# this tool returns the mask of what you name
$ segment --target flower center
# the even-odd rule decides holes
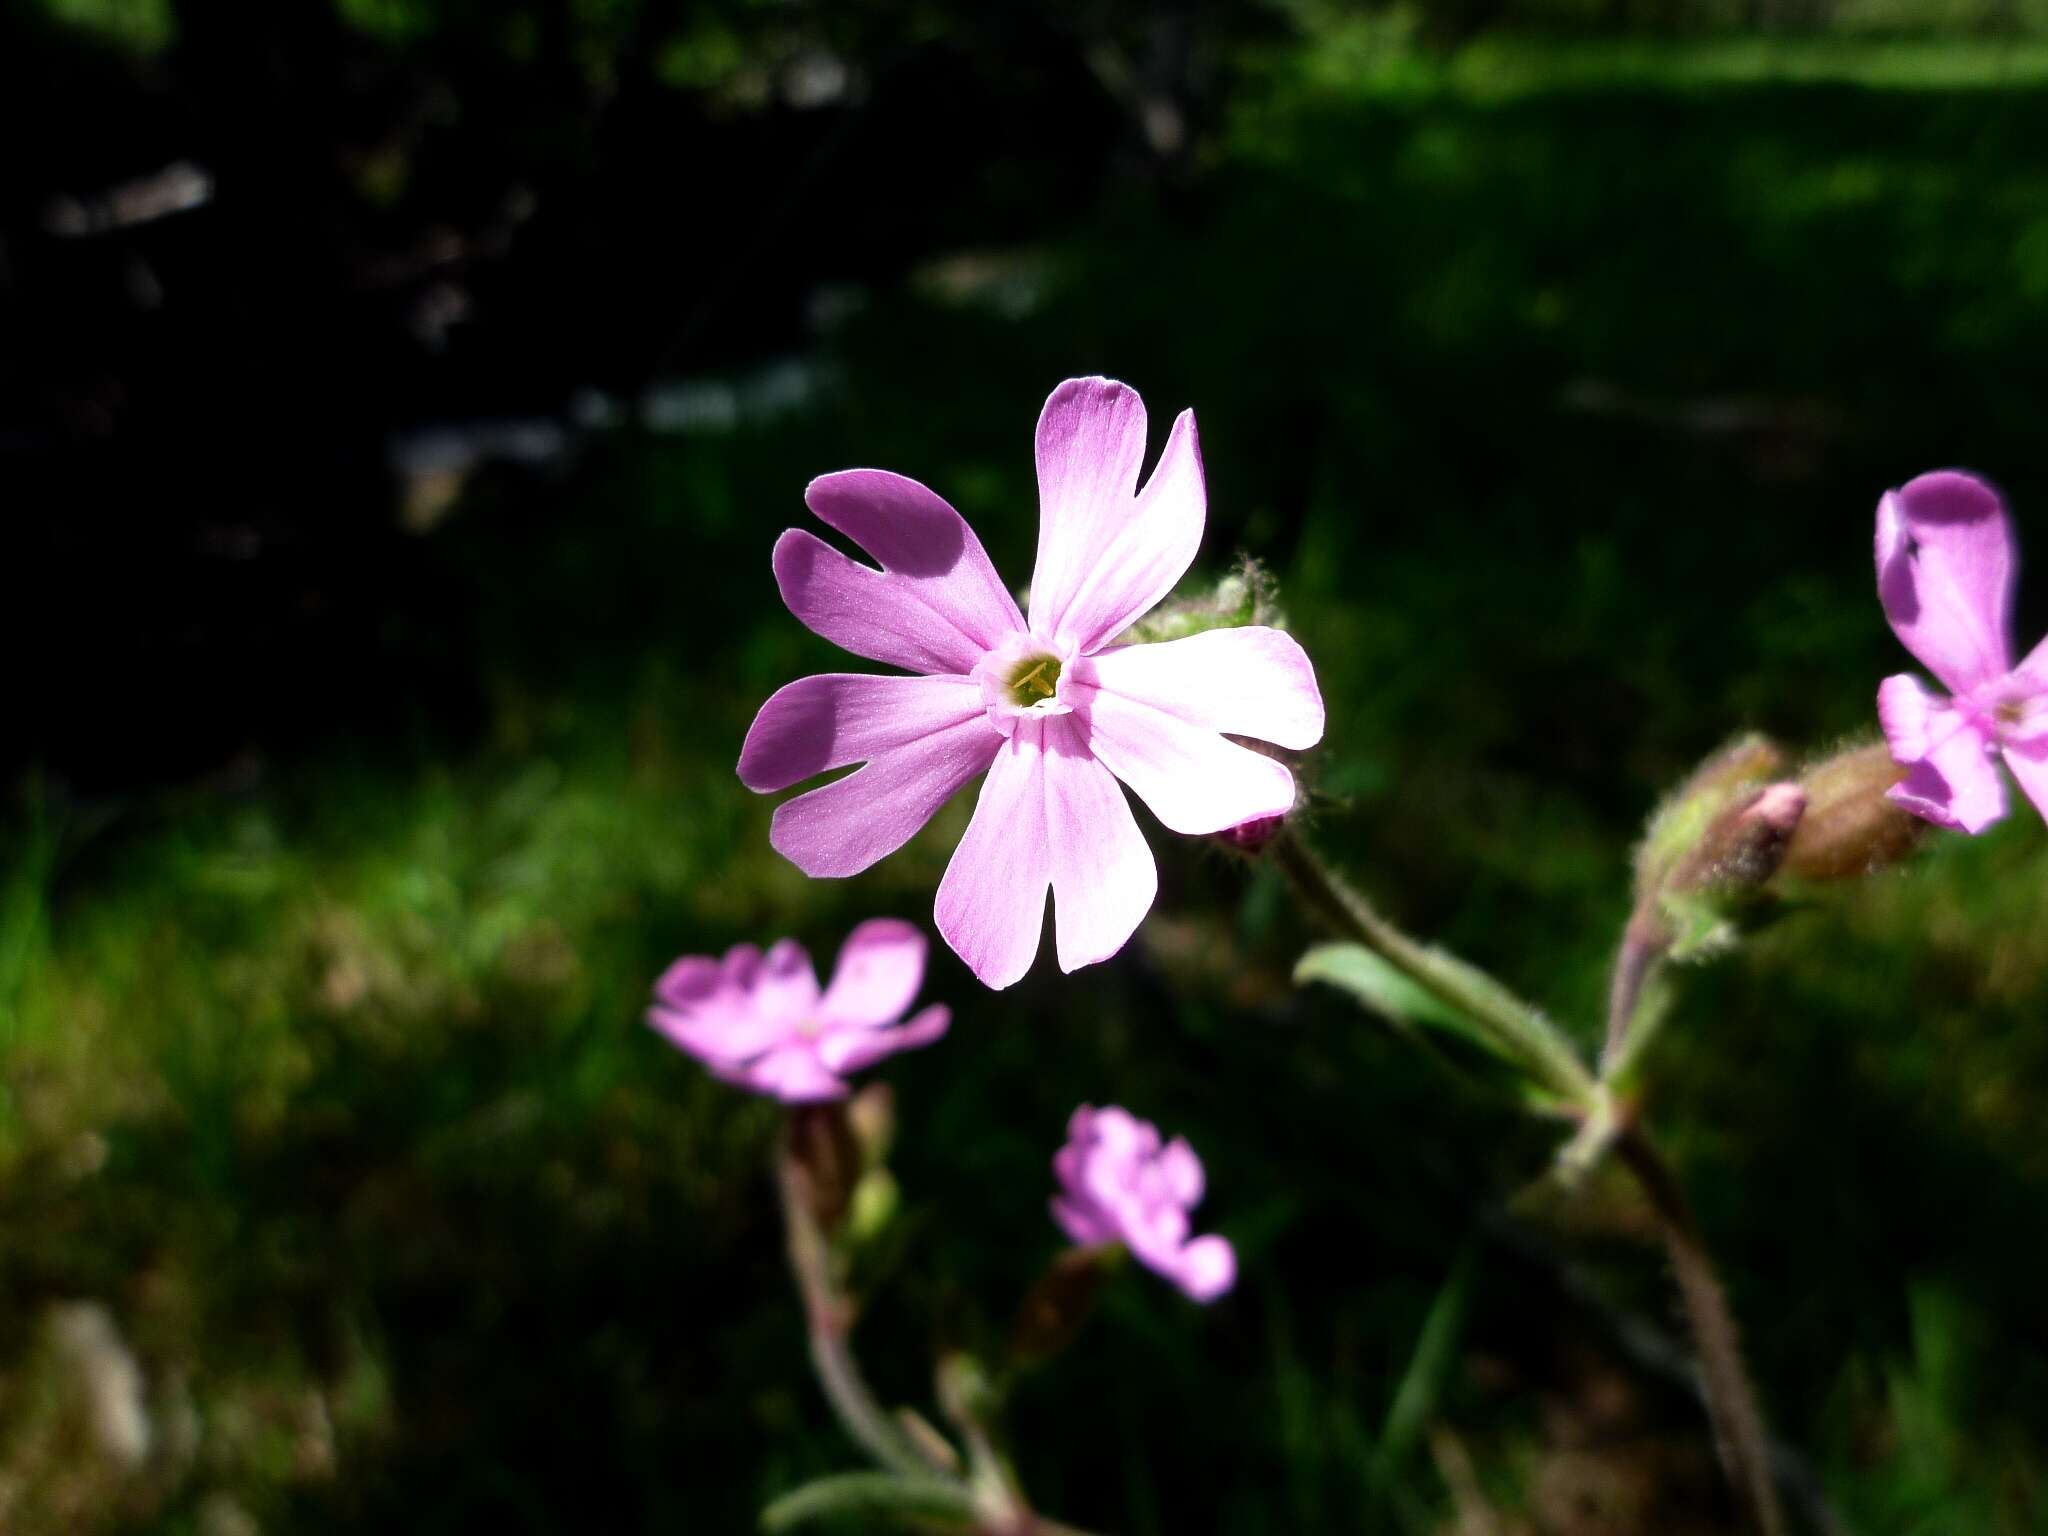
[[[2014,677],[2004,680],[1985,697],[1980,697],[1976,705],[1980,715],[2000,741],[2007,744],[2030,744],[2048,736],[2048,692],[2030,681]]]
[[[1062,694],[1075,680],[1065,675],[1074,655],[1027,633],[1009,636],[983,656],[971,672],[980,687],[990,723],[1001,735],[1012,735],[1019,721],[1071,713],[1074,703]]]
[[[1029,708],[1056,697],[1062,669],[1059,659],[1049,655],[1025,656],[1016,665],[1005,685],[1009,701],[1020,708]]]

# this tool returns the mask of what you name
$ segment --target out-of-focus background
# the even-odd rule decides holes
[[[9,635],[0,906],[0,1526],[11,1532],[746,1531],[763,1499],[855,1460],[808,1376],[765,1165],[776,1113],[715,1085],[641,1026],[647,985],[672,956],[793,933],[824,961],[860,917],[920,920],[968,805],[858,880],[808,883],[767,848],[767,813],[731,773],[746,722],[775,685],[840,662],[780,609],[767,556],[814,472],[867,463],[916,475],[956,502],[1018,584],[1036,538],[1030,427],[1059,378],[1101,370],[1200,418],[1211,496],[1202,575],[1250,550],[1270,563],[1330,703],[1318,834],[1395,914],[1505,975],[1588,1033],[1627,896],[1627,849],[1659,792],[1736,729],[1767,729],[1803,753],[1871,732],[1877,679],[1908,664],[1876,607],[1868,549],[1877,494],[1924,468],[1965,463],[2007,487],[2026,544],[2048,551],[2048,17],[2041,0],[1459,0],[1417,5],[598,0],[19,0],[0,14],[0,483]],[[1346,1006],[1285,982],[1306,939],[1274,876],[1150,827],[1163,872],[1156,913],[1113,963],[988,994],[941,948],[926,988],[958,1015],[944,1044],[891,1064],[904,1207],[859,1341],[885,1395],[929,1405],[932,1354],[996,1331],[1057,1241],[1046,1164],[1073,1104],[1118,1100],[1195,1140],[1244,1280],[1212,1310],[1126,1272],[1073,1356],[1025,1382],[1012,1409],[1020,1474],[1045,1509],[1105,1532],[1695,1533],[1731,1531],[1658,1254],[1633,1206],[1529,1193],[1551,1147]],[[2048,833],[2029,812],[1795,916],[1687,987],[1654,1075],[1655,1108],[1727,1273],[1773,1425],[1815,1510],[1863,1534],[2048,1531]],[[2023,643],[2048,623],[2048,563],[2023,572]]]

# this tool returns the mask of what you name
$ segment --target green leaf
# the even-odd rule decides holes
[[[1397,1026],[1431,1025],[1485,1041],[1483,1030],[1467,1015],[1397,969],[1375,953],[1359,944],[1338,942],[1314,946],[1305,953],[1293,971],[1296,985],[1319,981],[1339,987]]]
[[[1408,1363],[1398,1383],[1380,1431],[1376,1453],[1375,1475],[1382,1483],[1389,1481],[1417,1443],[1428,1420],[1434,1415],[1445,1382],[1454,1364],[1476,1260],[1476,1243],[1469,1240],[1460,1251],[1447,1278],[1430,1305]]]
[[[937,1519],[971,1525],[978,1517],[973,1498],[962,1484],[936,1477],[924,1478],[885,1472],[857,1472],[829,1476],[811,1482],[775,1500],[761,1512],[760,1525],[764,1532],[781,1532],[810,1521],[845,1514],[865,1514],[892,1517],[910,1525]]]
[[[1575,1092],[1547,1075],[1536,1034],[1550,1027],[1486,974],[1439,950],[1425,950],[1422,957],[1432,973],[1444,978],[1444,989],[1491,1004],[1503,1016],[1511,1010],[1528,1021],[1520,1034],[1448,1000],[1444,993],[1415,979],[1369,948],[1348,941],[1313,946],[1298,962],[1293,976],[1297,984],[1321,981],[1337,987],[1406,1033],[1422,1025],[1460,1038],[1516,1070],[1516,1096],[1531,1109],[1547,1114],[1574,1100]]]

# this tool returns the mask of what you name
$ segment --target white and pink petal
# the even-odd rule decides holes
[[[736,769],[743,784],[758,792],[774,792],[821,773],[919,744],[970,719],[986,716],[981,687],[966,677],[821,674],[799,679],[776,691],[760,708],[748,731]]]
[[[777,541],[772,564],[783,599],[795,616],[815,633],[856,654],[921,673],[965,673],[986,650],[1022,626],[1021,616],[971,528],[949,504],[918,482],[881,470],[860,469],[820,477],[807,488],[806,502],[820,519],[849,537],[879,563],[880,569],[855,560],[806,531],[791,529]]]
[[[1146,447],[1146,411],[1136,390],[1100,376],[1065,380],[1047,397],[1036,428],[1034,450],[1040,501],[1039,538],[1030,589],[1030,629],[1041,635],[1058,634],[1063,616],[1134,495]]]
[[[1030,618],[1033,631],[1087,651],[1105,642],[1165,596],[1193,560],[1205,521],[1206,497],[1192,412],[1177,418],[1160,462],[1141,491],[1137,483],[1146,448],[1146,412],[1135,390],[1104,377],[1064,381],[1048,398],[1037,427],[1036,452],[1042,520],[1031,590]]]
[[[848,1086],[823,1065],[810,1041],[795,1041],[776,1048],[753,1061],[733,1067],[713,1067],[715,1074],[727,1081],[788,1103],[821,1102],[845,1097]]]
[[[753,1008],[765,1017],[793,1021],[803,1021],[814,1015],[820,995],[819,983],[807,952],[793,940],[785,938],[774,943],[762,956],[750,989],[749,1000]]]
[[[1076,687],[1077,713],[1086,714],[1089,750],[1139,796],[1168,829],[1190,835],[1222,831],[1257,818],[1285,814],[1293,807],[1296,791],[1292,773],[1284,764],[1225,739],[1216,731],[1190,723],[1155,706],[1110,691]]]
[[[858,874],[914,837],[951,796],[987,767],[1004,741],[979,713],[904,745],[885,751],[848,775],[782,803],[771,818],[770,843],[808,876],[830,879]]]
[[[1215,629],[1169,642],[1113,648],[1076,661],[1078,679],[1173,715],[1196,727],[1268,741],[1291,750],[1306,750],[1322,738],[1326,714],[1311,662],[1297,641],[1283,631],[1263,626]]]
[[[830,980],[817,1012],[823,1023],[872,1027],[895,1022],[908,1009],[923,979],[929,945],[923,933],[910,923],[894,918],[875,918],[857,924],[842,945]]]
[[[1206,491],[1193,412],[1185,410],[1175,421],[1160,460],[1106,545],[1094,554],[1092,568],[1065,609],[1055,633],[1085,652],[1106,644],[1166,597],[1190,567],[1200,546],[1206,518]]]
[[[1943,739],[1962,723],[1950,700],[1932,694],[1916,676],[1900,673],[1882,681],[1877,698],[1880,723],[1894,761],[1905,767],[1924,759],[1939,739]]]
[[[928,1045],[945,1035],[951,1017],[947,1006],[934,1003],[904,1022],[881,1027],[829,1026],[816,1040],[817,1057],[830,1070],[841,1075],[855,1073],[895,1053]]]
[[[1213,1234],[1197,1238],[1185,1245],[1176,1256],[1168,1275],[1193,1301],[1206,1304],[1215,1300],[1233,1287],[1237,1274],[1237,1263],[1234,1249],[1227,1239]]]
[[[941,935],[984,984],[1000,991],[1026,974],[1039,946],[1053,861],[1045,818],[1042,719],[1025,719],[999,743],[968,827],[938,887],[934,917]]]
[[[1044,726],[1044,812],[1050,846],[1056,953],[1064,973],[1108,959],[1122,949],[1157,896],[1156,866],[1117,778],[1088,751],[1085,735],[1071,715],[1048,718]]]
[[[2006,791],[1985,737],[1975,726],[1963,726],[1931,746],[1925,757],[1909,766],[1907,776],[1886,793],[1895,804],[1937,825],[1974,835],[2005,816],[2007,809]]]
[[[750,1060],[788,1039],[793,1029],[788,1020],[767,1015],[742,1003],[712,1003],[679,1008],[658,1004],[649,1010],[647,1023],[680,1049],[710,1065],[737,1065]]]
[[[2008,744],[2001,755],[2022,790],[2038,812],[2048,819],[2048,740],[2037,739],[2029,742]]]

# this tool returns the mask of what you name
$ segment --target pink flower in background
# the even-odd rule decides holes
[[[896,1052],[928,1044],[945,1033],[950,1015],[943,1005],[931,1005],[899,1024],[922,982],[928,942],[916,928],[898,919],[873,919],[857,926],[842,945],[830,986],[821,990],[806,951],[788,938],[777,942],[765,954],[749,943],[733,947],[722,960],[694,955],[677,960],[658,981],[648,1023],[724,1080],[792,1104],[843,1097],[848,1092],[844,1077]]]
[[[1121,949],[1155,898],[1157,872],[1119,781],[1177,833],[1212,833],[1292,808],[1296,787],[1286,765],[1227,739],[1225,732],[1302,750],[1320,740],[1325,716],[1310,661],[1288,634],[1266,627],[1221,628],[1161,644],[1114,646],[1117,635],[1171,591],[1199,547],[1207,504],[1192,412],[1177,418],[1152,476],[1139,488],[1147,422],[1140,396],[1121,383],[1094,377],[1063,382],[1045,403],[1035,438],[1042,518],[1028,616],[1020,613],[970,528],[952,507],[918,482],[871,468],[826,475],[807,488],[809,509],[870,554],[880,569],[856,561],[807,531],[786,531],[772,561],[784,602],[807,627],[848,650],[917,675],[827,674],[794,681],[767,700],[749,731],[737,769],[747,787],[766,793],[857,762],[860,769],[780,805],[772,818],[771,843],[809,876],[852,876],[904,845],[955,791],[986,771],[974,813],[938,889],[935,912],[938,930],[987,986],[1007,987],[1032,965],[1051,888],[1058,962],[1069,972]]]
[[[1116,1106],[1082,1106],[1073,1113],[1066,1142],[1052,1162],[1061,1190],[1050,1202],[1054,1219],[1076,1244],[1122,1243],[1143,1263],[1200,1302],[1212,1301],[1231,1288],[1236,1278],[1236,1254],[1227,1240],[1214,1234],[1188,1240],[1189,1212],[1202,1198],[1205,1178],[1200,1160],[1181,1137],[1163,1144],[1156,1127]]]
[[[1882,498],[1877,519],[1876,560],[1880,597],[1898,639],[1951,691],[1951,698],[1934,694],[1910,673],[1890,677],[1879,687],[1878,710],[1892,756],[1908,775],[1887,793],[1897,804],[1935,824],[1974,834],[2007,814],[2006,790],[1993,759],[2000,755],[2034,805],[2048,814],[2048,640],[2013,666],[2009,608],[2016,564],[2010,521],[1997,494],[1982,479],[1947,470],[1921,476]]]

